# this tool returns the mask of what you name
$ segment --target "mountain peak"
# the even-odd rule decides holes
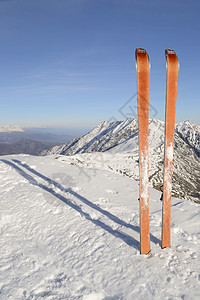
[[[18,126],[14,126],[4,125],[5,126],[0,126],[0,132],[10,133],[11,132],[24,132],[24,129]]]
[[[74,140],[67,144],[55,147],[49,150],[42,152],[41,155],[53,154],[70,156],[78,155],[78,161],[84,161],[85,157],[89,155],[93,152],[101,152],[103,156],[104,154],[113,157],[107,164],[102,157],[102,165],[106,166],[110,169],[114,170],[134,179],[138,180],[139,169],[138,168],[138,119],[127,118],[126,120],[113,122],[101,122],[98,126],[82,137]],[[199,182],[194,175],[198,170],[200,165],[200,161],[198,157],[200,153],[200,130],[198,125],[192,124],[189,120],[176,125],[175,133],[174,170],[174,185],[173,195],[184,198],[193,199],[199,198],[198,189],[199,191]],[[149,142],[150,164],[149,176],[151,185],[158,189],[162,185],[163,179],[164,138],[165,126],[165,122],[155,119],[149,119]],[[90,157],[88,158],[87,165],[91,165]],[[91,167],[94,167],[94,164],[99,162],[93,161]],[[120,161],[123,156],[123,163]]]
[[[193,123],[189,120],[181,122],[180,123],[176,125],[176,131],[179,135],[187,144],[191,146],[197,155],[200,156],[200,126]]]

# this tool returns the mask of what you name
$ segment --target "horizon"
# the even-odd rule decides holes
[[[124,122],[128,119],[138,119],[136,118],[127,118],[123,120],[107,120],[102,121],[95,125],[90,127],[64,127],[66,126],[61,127],[57,126],[58,127],[45,126],[47,127],[37,126],[32,126],[34,127],[29,126],[9,125],[0,125],[0,129],[0,133],[3,133],[7,131],[1,131],[4,128],[8,128],[12,129],[17,128],[27,131],[39,133],[47,133],[59,135],[68,135],[74,137],[86,134],[92,130],[100,124],[104,122]],[[183,120],[185,121],[176,122],[175,125],[177,125],[181,123],[182,122],[188,122],[188,121],[195,125],[200,125],[189,120]],[[149,118],[149,120],[153,119],[161,122],[165,121],[155,118]],[[11,131],[11,132],[15,132],[15,131]],[[16,131],[16,132],[20,132],[18,131]]]
[[[180,65],[177,101],[176,123],[187,120],[200,125],[199,111],[200,105],[198,90],[200,57],[194,54],[194,49],[199,49],[200,42],[198,38],[200,26],[199,12],[200,3],[196,0],[191,4],[185,1],[173,0],[160,4],[157,0],[140,2],[126,0],[122,2],[117,0],[105,1],[78,0],[74,1],[34,0],[17,2],[13,0],[0,1],[0,35],[1,41],[0,99],[3,112],[0,125],[36,126],[80,128],[93,127],[103,121],[116,120],[131,116],[137,117],[137,94],[135,59],[135,48],[144,47],[149,54],[151,67],[150,76],[150,116],[165,121],[165,113],[166,81],[165,49],[169,47],[175,50],[178,56]]]

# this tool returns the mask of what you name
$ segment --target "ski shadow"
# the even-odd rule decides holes
[[[171,204],[171,208],[177,206],[184,203],[182,202],[184,201],[180,201],[174,204]],[[154,214],[162,212],[162,208],[153,212],[151,213]]]
[[[36,180],[32,176],[28,174],[22,169],[21,168],[10,161],[3,159],[0,160],[1,161],[15,169],[19,174],[27,180],[29,181],[29,183],[42,189],[48,192],[56,198],[64,203],[76,211],[82,216],[89,221],[98,227],[99,227],[106,231],[115,237],[119,238],[123,241],[128,245],[136,249],[136,250],[140,250],[140,243],[134,238],[125,233],[122,232],[118,230],[113,229],[112,227],[99,220],[93,219],[90,215],[90,214],[82,210],[80,206],[72,202],[68,199],[59,193],[55,191],[51,188],[41,183],[40,183]],[[52,184],[53,183],[57,183],[56,187],[61,187],[61,185],[32,169],[27,165],[22,164],[18,161],[23,167],[28,168],[29,171],[34,171],[33,173],[46,180]],[[79,199],[84,199],[85,203],[87,202],[90,203],[90,201],[76,193],[69,190],[65,190],[63,187],[63,192],[64,190],[70,193]],[[111,214],[107,212],[108,214],[113,216],[113,220],[117,219],[116,220],[120,221],[121,220]],[[121,221],[120,225],[123,225],[123,221]],[[15,161],[16,163],[16,160],[12,160]]]
[[[50,184],[54,185],[55,187],[59,189],[63,192],[67,192],[69,193],[78,199],[85,204],[97,211],[101,213],[107,217],[111,220],[120,225],[130,229],[140,234],[140,227],[138,226],[132,225],[122,220],[116,216],[100,207],[87,199],[71,189],[72,188],[67,189],[57,182],[49,178],[33,169],[29,166],[26,164],[18,160],[14,159],[12,161],[18,164],[22,167],[26,168],[29,172],[31,172],[46,181]],[[150,239],[153,243],[161,246],[161,241],[156,237],[152,234],[150,232]]]
[[[180,201],[174,204],[172,204],[172,207],[174,207],[180,204],[183,204],[183,200],[182,202]]]

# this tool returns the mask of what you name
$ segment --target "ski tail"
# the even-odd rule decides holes
[[[141,48],[137,48],[135,53],[136,59],[137,79],[137,83],[138,113],[139,135],[139,157],[140,197],[140,245],[141,249],[140,250],[141,254],[148,254],[150,251],[150,243],[149,220],[149,145],[148,141],[149,111],[149,76],[150,70],[149,57],[145,49]]]
[[[170,247],[171,231],[170,233],[171,217],[171,196],[172,184],[173,162],[174,135],[175,123],[176,103],[178,82],[179,64],[177,56],[174,50],[167,49],[165,50],[167,69],[167,76],[166,99],[165,127],[165,142],[164,165],[163,192],[163,198],[162,221],[162,248]]]

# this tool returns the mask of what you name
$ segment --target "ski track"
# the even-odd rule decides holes
[[[84,168],[90,179],[73,165],[56,160],[52,157],[36,157],[25,155],[3,156],[0,161],[1,200],[0,213],[0,247],[1,251],[0,272],[0,299],[80,299],[86,300],[149,299],[200,299],[200,285],[199,248],[200,244],[199,219],[200,207],[196,204],[172,198],[172,247],[168,249],[160,249],[161,215],[162,204],[159,200],[160,193],[150,188],[150,208],[151,252],[148,256],[139,255],[139,216],[138,183],[130,179],[109,171],[97,171],[94,175],[94,170]]]

